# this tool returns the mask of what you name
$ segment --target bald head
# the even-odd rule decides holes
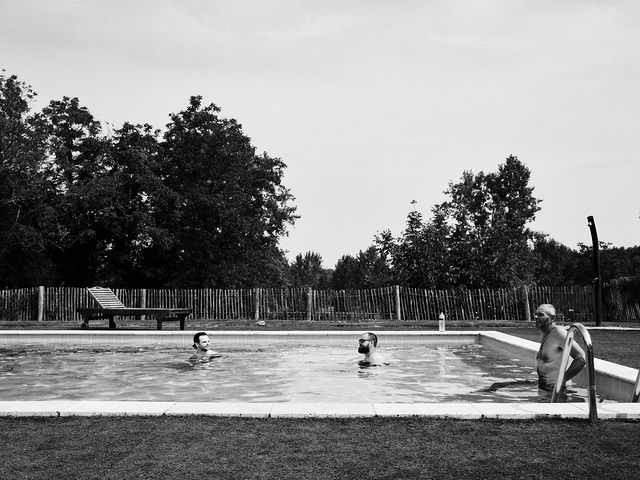
[[[535,316],[535,323],[536,327],[540,329],[544,332],[548,332],[552,327],[555,323],[556,317],[556,311],[554,306],[550,304],[542,304],[536,309]]]
[[[536,311],[536,312],[540,311],[545,313],[546,315],[555,320],[556,316],[556,311],[555,307],[551,304],[541,304]]]

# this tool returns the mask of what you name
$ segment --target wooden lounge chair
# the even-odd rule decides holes
[[[171,321],[180,321],[180,330],[184,330],[185,324],[185,319],[192,311],[192,309],[182,308],[129,308],[125,306],[113,292],[110,288],[96,287],[86,288],[100,306],[100,308],[78,308],[77,312],[82,315],[83,321],[80,326],[83,328],[88,328],[89,320],[104,319],[109,318],[109,328],[113,329],[117,327],[113,317],[150,315],[156,318],[157,326],[157,330],[162,330],[162,322]]]

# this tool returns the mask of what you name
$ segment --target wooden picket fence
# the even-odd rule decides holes
[[[315,290],[303,288],[217,289],[112,289],[125,305],[130,307],[167,308],[187,307],[193,309],[192,319],[231,320],[358,321],[387,320],[435,320],[442,311],[448,320],[500,320],[523,321],[531,320],[534,309],[541,303],[555,304],[560,318],[567,321],[595,322],[593,287],[541,287],[537,286],[499,289],[451,290],[427,290],[396,286],[380,288],[361,290]],[[0,319],[22,321],[81,321],[76,309],[80,307],[98,307],[85,288],[71,287],[33,287],[0,291]],[[613,286],[603,291],[603,321],[640,321],[640,304]]]

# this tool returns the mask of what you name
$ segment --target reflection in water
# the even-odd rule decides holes
[[[390,365],[369,367],[357,365],[361,357],[351,347],[319,346],[258,348],[250,346],[230,348],[215,347],[223,356],[191,367],[187,360],[192,353],[181,348],[164,347],[80,348],[54,349],[44,346],[31,346],[21,349],[0,349],[0,397],[4,400],[49,400],[58,399],[221,402],[319,402],[344,403],[486,402],[538,401],[537,380],[534,370],[518,360],[502,356],[482,345],[465,345],[453,347],[419,346],[389,347],[382,349]]]

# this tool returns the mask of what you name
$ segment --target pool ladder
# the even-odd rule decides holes
[[[588,386],[589,420],[593,421],[597,420],[597,411],[596,394],[593,347],[590,335],[585,327],[579,323],[575,323],[569,327],[563,350],[563,355],[557,380],[555,384],[551,399],[552,404],[557,402],[559,394],[562,388],[563,384],[564,375],[566,371],[569,357],[574,337],[576,332],[580,332],[585,344],[587,352]]]

